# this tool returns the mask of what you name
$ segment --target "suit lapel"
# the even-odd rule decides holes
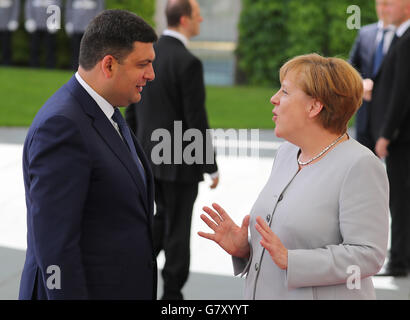
[[[79,101],[83,109],[88,115],[94,119],[93,124],[94,128],[117,157],[122,164],[124,165],[131,176],[137,187],[140,191],[140,195],[146,195],[147,191],[133,159],[125,144],[121,139],[115,129],[97,104],[73,76],[67,84],[69,90]],[[149,209],[147,196],[141,196],[142,201],[147,212],[150,212]],[[139,158],[141,154],[141,148],[137,151]],[[148,167],[144,163],[144,168]]]

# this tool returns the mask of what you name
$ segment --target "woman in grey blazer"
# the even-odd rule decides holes
[[[215,233],[198,232],[200,236],[214,241],[232,255],[235,275],[246,275],[245,299],[376,299],[371,276],[381,269],[387,252],[388,232],[388,182],[386,172],[381,162],[371,151],[347,135],[347,123],[361,104],[363,89],[361,76],[347,62],[336,58],[325,58],[315,54],[295,57],[280,69],[281,88],[272,98],[276,135],[287,140],[280,148],[275,159],[269,180],[257,199],[249,215],[244,218],[240,228],[218,204],[213,204],[213,209],[204,206],[205,213],[200,217]],[[251,231],[248,240],[248,226]]]

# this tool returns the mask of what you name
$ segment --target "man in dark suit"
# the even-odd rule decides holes
[[[380,22],[364,26],[360,30],[350,54],[349,62],[360,72],[364,80],[365,89],[368,84],[372,89],[374,79],[380,69],[380,66],[384,57],[388,51],[395,32],[394,26],[388,25],[386,18],[387,8],[387,0],[376,0],[376,11]],[[375,142],[371,137],[368,121],[369,117],[369,104],[371,97],[365,94],[362,106],[357,111],[355,120],[356,132],[356,139],[362,144],[372,150],[374,150]]]
[[[154,220],[154,246],[156,255],[164,248],[166,261],[162,273],[164,284],[163,299],[183,299],[181,291],[189,275],[191,218],[194,203],[197,196],[199,181],[203,180],[203,173],[211,174],[213,181],[211,188],[215,188],[218,183],[218,174],[211,139],[206,139],[208,126],[207,116],[205,108],[205,91],[203,75],[203,67],[201,61],[189,52],[186,47],[188,39],[198,34],[202,20],[199,6],[196,0],[170,0],[167,4],[166,12],[168,24],[168,28],[155,46],[157,56],[154,66],[157,75],[156,80],[148,85],[144,93],[144,99],[140,105],[131,105],[126,112],[126,119],[142,144],[145,151],[151,158],[155,181],[155,199],[157,211]],[[202,155],[200,161],[191,164],[182,153],[190,142],[182,138],[182,133],[192,129],[199,131],[203,141]],[[157,162],[159,156],[154,148],[158,143],[153,134],[158,128],[171,133],[168,141],[173,159],[166,163]]]
[[[19,299],[156,299],[156,279],[157,275],[151,230],[153,211],[153,179],[149,163],[137,140],[131,133],[117,106],[127,106],[140,100],[143,87],[155,77],[152,65],[155,56],[153,44],[157,39],[155,32],[146,22],[134,14],[120,10],[107,10],[98,15],[88,26],[81,44],[78,72],[46,102],[34,119],[25,141],[23,155],[23,167],[27,209],[27,253],[20,286]]]
[[[410,77],[410,0],[389,0],[390,7],[388,15],[390,22],[397,27],[394,43],[384,60],[379,73],[374,80],[370,118],[371,133],[373,138],[376,142],[375,151],[378,156],[386,159],[386,165],[390,186],[391,237],[390,259],[385,271],[380,275],[405,276],[407,272],[406,268],[410,266],[410,197],[410,113],[410,93],[409,89]]]

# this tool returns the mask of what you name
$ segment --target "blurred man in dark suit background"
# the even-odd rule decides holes
[[[390,187],[391,238],[390,260],[382,275],[397,276],[407,276],[407,268],[410,268],[410,178],[410,92],[409,88],[410,80],[410,0],[386,0],[388,4],[388,21],[397,27],[392,46],[385,58],[378,73],[374,79],[374,84],[370,109],[370,131],[375,142],[375,153],[381,158],[385,158]]]
[[[389,25],[387,18],[387,10],[388,5],[387,0],[376,0],[376,10],[379,21],[361,28],[351,52],[349,61],[361,74],[364,80],[364,87],[373,86],[372,79],[374,79],[378,73],[384,57],[388,51],[394,35],[395,29],[393,25]],[[363,104],[357,112],[355,120],[356,132],[356,137],[359,142],[374,151],[375,142],[371,137],[369,129],[369,103],[371,98],[368,94],[364,96]]]
[[[163,299],[183,299],[181,290],[189,276],[190,252],[190,238],[191,220],[193,207],[198,191],[198,184],[203,178],[204,173],[211,174],[212,182],[211,188],[216,188],[219,178],[211,140],[206,138],[206,131],[209,127],[205,107],[205,89],[202,63],[186,47],[190,38],[199,34],[202,20],[199,5],[196,0],[168,0],[166,11],[168,26],[155,46],[156,58],[154,65],[157,78],[144,89],[144,98],[140,104],[130,106],[126,111],[127,122],[134,131],[141,142],[147,155],[151,155],[151,159],[155,180],[155,199],[157,211],[154,220],[154,242],[156,255],[164,249],[166,261],[162,273],[164,284],[164,290]],[[181,164],[176,158],[182,158],[182,153],[175,156],[170,164],[156,164],[151,153],[156,143],[152,138],[152,133],[157,129],[164,129],[171,133],[170,147],[174,156],[174,142],[183,139],[175,135],[174,127],[177,120],[182,126],[182,132],[191,129],[198,129],[203,137],[204,147],[202,163],[187,164],[183,159]],[[183,141],[182,150],[187,146],[189,142]],[[211,157],[213,161],[204,161]]]

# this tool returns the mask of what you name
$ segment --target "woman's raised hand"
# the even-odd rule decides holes
[[[250,251],[250,247],[248,241],[248,231],[250,216],[248,215],[244,217],[241,228],[235,224],[222,207],[215,203],[211,205],[217,212],[208,207],[204,207],[203,211],[209,215],[202,214],[201,218],[214,232],[214,234],[202,232],[198,232],[198,235],[215,242],[227,252],[233,256],[241,258],[245,258],[249,257]]]

